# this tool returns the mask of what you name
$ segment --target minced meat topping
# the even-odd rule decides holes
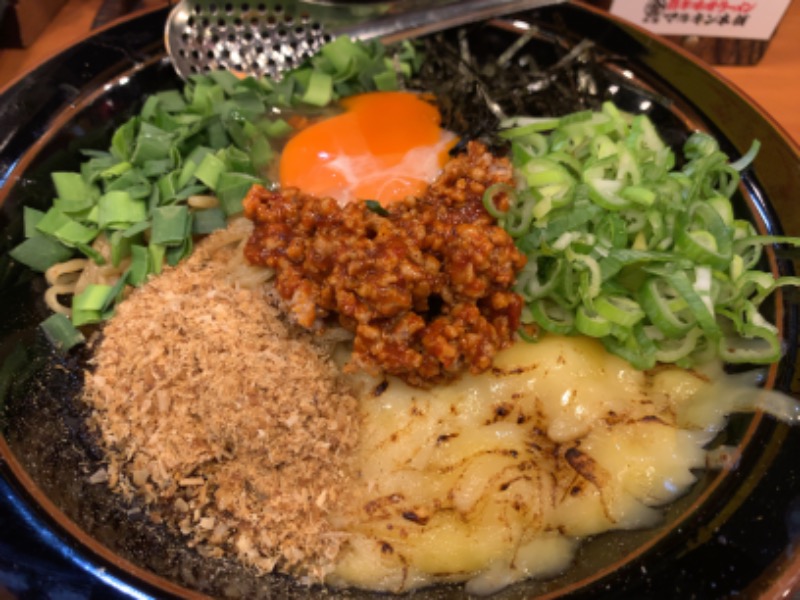
[[[357,201],[342,207],[333,199],[309,196],[291,188],[273,192],[256,185],[245,198],[245,215],[254,222],[254,230],[244,251],[250,263],[276,269],[276,288],[299,324],[309,328],[328,316],[337,315],[341,325],[355,333],[352,366],[374,373],[383,372],[399,376],[418,386],[451,378],[463,369],[479,372],[489,368],[495,352],[509,345],[519,325],[522,301],[511,289],[518,272],[526,260],[511,238],[484,209],[482,197],[486,189],[496,183],[513,184],[512,167],[507,159],[494,157],[480,144],[472,142],[464,154],[450,161],[422,198],[410,198],[383,208]]]

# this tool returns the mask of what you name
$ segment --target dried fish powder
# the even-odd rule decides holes
[[[237,224],[245,233],[237,236],[236,226],[205,239],[190,259],[152,279],[123,302],[96,345],[92,367],[86,377],[84,398],[94,409],[92,420],[108,455],[110,484],[116,491],[146,499],[152,519],[162,519],[187,536],[188,543],[209,556],[235,555],[243,562],[269,572],[276,568],[319,582],[332,567],[343,537],[332,529],[326,514],[341,498],[349,478],[347,460],[358,436],[357,401],[341,383],[336,368],[307,337],[292,331],[269,301],[264,269],[254,270],[243,262],[238,242],[248,233],[248,225]]]

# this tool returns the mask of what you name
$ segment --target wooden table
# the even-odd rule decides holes
[[[741,91],[757,102],[800,146],[800,111],[797,107],[800,90],[800,0],[793,0],[762,60],[756,66],[729,66],[716,68],[719,73]],[[45,31],[31,47],[26,49],[0,49],[0,89],[53,54],[69,46],[84,37],[90,30],[92,22],[101,4],[101,0],[69,0],[51,22]],[[145,0],[139,4],[146,8],[167,5],[167,0]]]

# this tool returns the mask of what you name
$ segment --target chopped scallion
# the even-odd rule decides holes
[[[55,264],[67,260],[73,256],[73,250],[65,246],[53,238],[45,236],[30,237],[18,245],[10,251],[10,256],[16,261],[27,266],[32,269],[39,272],[43,272]]]
[[[66,352],[71,348],[85,341],[83,334],[76,328],[67,316],[59,313],[54,313],[42,322],[40,326],[45,335],[52,345],[60,352]]]
[[[180,244],[185,240],[191,230],[191,217],[188,207],[181,205],[168,206],[160,207],[153,212],[150,242],[153,244],[166,246]]]
[[[756,141],[746,155],[732,164],[711,136],[695,131],[683,146],[684,164],[678,171],[673,151],[661,140],[647,115],[626,115],[609,102],[599,111],[584,111],[555,119],[513,118],[499,135],[511,143],[511,156],[520,184],[510,198],[511,208],[500,212],[491,201],[487,207],[530,258],[518,279],[517,289],[527,302],[526,314],[544,330],[567,334],[580,333],[600,338],[608,349],[640,368],[649,368],[658,361],[690,366],[714,353],[728,361],[766,363],[780,358],[777,329],[759,314],[759,306],[777,287],[800,284],[800,279],[774,276],[755,270],[764,244],[782,243],[800,246],[800,238],[758,238],[748,222],[735,219],[731,199],[737,188],[740,171],[753,161],[759,147]]]

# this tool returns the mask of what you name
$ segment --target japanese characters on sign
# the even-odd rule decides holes
[[[770,38],[791,0],[615,0],[611,7],[611,13],[636,23],[657,34],[672,35],[695,35],[707,37],[723,37],[766,40]]]

